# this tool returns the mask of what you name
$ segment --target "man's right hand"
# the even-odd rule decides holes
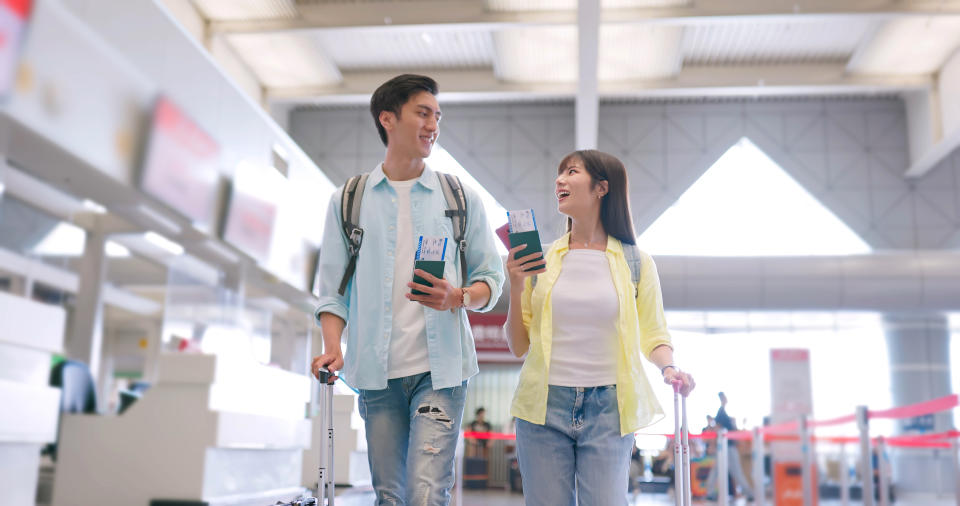
[[[319,372],[320,368],[325,367],[331,373],[341,370],[344,364],[344,361],[340,350],[336,350],[329,353],[325,353],[317,357],[314,357],[312,363],[312,374],[319,379]],[[339,377],[333,374],[330,378],[329,383],[334,383]]]

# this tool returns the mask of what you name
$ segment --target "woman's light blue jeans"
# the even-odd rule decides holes
[[[454,457],[459,436],[466,392],[466,380],[458,387],[434,390],[429,372],[390,380],[385,390],[361,390],[358,402],[359,411],[365,422],[368,456],[377,505],[440,506],[447,505],[450,500],[450,490],[454,483]]]
[[[525,505],[530,506],[626,506],[630,454],[634,443],[633,433],[621,437],[616,389],[615,385],[585,388],[552,386],[548,390],[547,408],[545,424],[540,426],[517,418],[516,431],[519,464],[522,476]]]

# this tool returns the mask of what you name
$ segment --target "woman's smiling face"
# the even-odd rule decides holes
[[[558,212],[570,217],[582,216],[594,207],[598,213],[601,201],[602,191],[599,185],[594,185],[591,175],[586,169],[582,160],[576,156],[572,156],[561,165],[555,182],[556,186],[555,193],[558,200]]]

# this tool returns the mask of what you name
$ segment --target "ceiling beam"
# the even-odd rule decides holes
[[[933,82],[932,76],[865,76],[849,75],[841,64],[758,65],[685,67],[673,78],[649,81],[599,82],[598,95],[601,100],[612,98],[659,98],[682,97],[854,94],[898,93],[903,91],[931,89]],[[418,70],[438,80],[441,92],[440,97],[443,102],[477,102],[550,99],[573,100],[577,92],[577,83],[512,83],[499,81],[490,69],[475,70]],[[342,82],[334,86],[266,90],[270,104],[305,105],[344,105],[368,103],[373,89],[396,75],[399,71],[344,72]]]
[[[316,29],[385,28],[423,30],[429,25],[429,29],[495,28],[538,25],[576,25],[577,10],[555,10],[506,12],[486,10],[483,0],[451,0],[440,2],[433,0],[397,2],[380,2],[375,10],[361,2],[341,3],[323,2],[310,5],[297,5],[302,17],[295,19],[226,20],[209,20],[209,33],[253,33]],[[794,2],[771,2],[767,0],[697,0],[693,5],[653,8],[601,9],[600,23],[624,23],[655,22],[688,24],[729,21],[723,18],[764,17],[795,19],[799,16],[819,16],[868,15],[881,17],[890,16],[960,14],[960,2],[928,0],[905,2],[893,0],[806,0],[802,5]]]

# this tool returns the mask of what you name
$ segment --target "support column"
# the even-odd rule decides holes
[[[98,386],[104,384],[100,369],[103,341],[103,289],[106,276],[106,259],[105,246],[107,238],[101,227],[87,229],[84,252],[79,265],[79,280],[71,322],[65,347],[68,358],[84,362],[88,365],[95,381]],[[106,407],[103,399],[98,399],[98,408]]]
[[[892,397],[893,405],[898,406],[920,402],[952,394],[950,363],[950,334],[946,316],[939,314],[885,314],[883,318],[890,364]],[[898,490],[909,492],[926,492],[951,493],[953,488],[949,480],[938,480],[937,476],[949,476],[953,467],[942,451],[897,448],[892,450],[893,483]],[[953,428],[952,412],[945,412],[933,415],[932,424],[926,432],[939,432]],[[899,420],[896,424],[896,434],[906,433],[910,426],[929,426],[929,418]]]
[[[579,51],[578,74],[578,84],[575,105],[576,114],[575,141],[577,150],[590,149],[596,149],[598,141],[599,105],[598,86],[598,65],[600,14],[600,0],[579,0],[578,5],[578,47]]]

